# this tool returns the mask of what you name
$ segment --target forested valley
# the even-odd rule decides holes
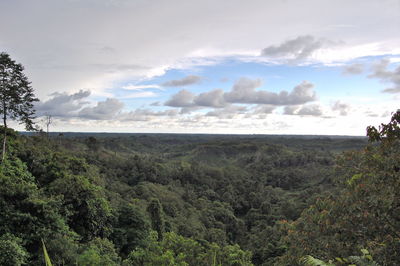
[[[378,128],[368,127],[369,143],[367,137],[227,135],[131,134],[38,133],[20,134],[11,129],[7,130],[7,154],[0,168],[0,265],[45,265],[44,244],[53,265],[351,265],[398,265],[400,261],[400,227],[399,128],[400,112],[394,114],[391,122]]]
[[[400,0],[359,0],[355,1],[287,0],[226,1],[205,0],[0,0],[0,266],[400,266]]]

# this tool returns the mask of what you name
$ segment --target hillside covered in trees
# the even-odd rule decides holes
[[[339,265],[347,265],[356,260],[383,265],[395,265],[399,263],[400,202],[399,191],[399,113],[395,113],[391,122],[380,129],[369,128],[370,139],[379,143],[369,145],[366,138],[294,136],[167,135],[160,134],[82,134],[20,135],[9,128],[7,132],[8,152],[0,171],[0,259],[1,265],[40,265],[44,263],[41,240],[45,243],[53,265],[306,265],[303,258],[308,255]]]
[[[0,266],[312,266],[400,266],[400,0],[325,1],[311,0],[246,1],[80,0],[0,1]]]
[[[323,260],[332,265],[334,259],[338,264],[360,263],[396,265],[398,261],[400,207],[398,154],[400,131],[400,111],[394,114],[390,123],[379,128],[367,127],[369,141],[380,143],[367,145],[367,138],[300,136],[191,135],[155,134],[49,134],[50,116],[47,121],[47,132],[21,135],[6,126],[8,118],[25,124],[27,130],[34,130],[34,104],[37,100],[20,64],[15,63],[6,53],[1,53],[0,112],[3,116],[2,139],[3,145],[0,172],[0,265],[39,265],[43,263],[60,265],[274,265],[323,264]]]

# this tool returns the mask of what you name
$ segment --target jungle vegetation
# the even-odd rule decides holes
[[[55,265],[328,265],[400,265],[400,111],[396,111],[389,122],[378,127],[367,127],[367,137],[310,136],[141,134],[19,133],[5,125],[0,128],[2,144],[7,138],[7,154],[3,148],[3,159],[0,166],[0,265],[43,265],[51,263]],[[27,93],[23,122],[32,127],[34,95],[27,82]],[[11,87],[7,87],[2,106],[8,108]],[[22,96],[13,105],[24,104]]]

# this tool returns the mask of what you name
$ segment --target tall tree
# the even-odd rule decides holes
[[[158,241],[161,241],[163,238],[163,234],[165,230],[164,227],[164,220],[162,206],[159,200],[157,199],[152,199],[150,203],[147,208],[148,213],[149,212],[151,220],[152,229],[156,231],[158,235]]]
[[[7,53],[2,52],[0,55],[0,115],[2,115],[4,128],[2,157],[2,161],[4,161],[6,150],[6,143],[7,121],[8,118],[19,121],[20,123],[25,124],[26,130],[33,130],[33,122],[35,111],[33,108],[33,103],[38,100],[35,96],[32,88],[28,79],[23,72],[24,68],[21,64],[16,63]]]

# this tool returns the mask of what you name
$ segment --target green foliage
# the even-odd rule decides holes
[[[321,260],[320,260],[308,255],[300,259],[300,263],[307,266],[336,266],[331,261],[327,263]]]
[[[112,235],[111,234],[110,238],[115,244],[124,258],[125,257],[135,248],[143,247],[149,234],[150,226],[143,213],[138,207],[132,204],[125,204],[119,208],[117,221],[114,223]]]
[[[117,253],[115,249],[113,244],[107,239],[95,238],[87,244],[87,248],[83,252],[77,259],[77,264],[84,266],[115,266],[120,265],[120,258]]]
[[[171,250],[164,249],[163,246],[164,242],[158,241],[158,232],[153,232],[150,237],[149,241],[146,248],[139,248],[131,252],[128,257],[122,264],[128,266],[133,265],[150,265],[148,266],[155,265],[189,265],[184,262],[182,254],[175,255]]]
[[[147,248],[140,248],[133,251],[123,263],[125,265],[183,265],[238,265],[251,265],[251,252],[241,250],[238,245],[221,247],[214,243],[202,242],[201,244],[193,239],[183,237],[171,232],[172,233],[165,233],[164,237],[162,241],[157,241],[158,236],[153,233],[149,242]]]
[[[274,137],[258,137],[147,135],[106,137],[94,134],[91,140],[85,134],[72,137],[66,133],[62,138],[51,138],[18,136],[10,137],[10,156],[0,174],[0,234],[10,233],[23,240],[20,244],[29,254],[28,265],[39,265],[43,263],[40,239],[46,239],[46,247],[53,265],[119,265],[123,259],[125,265],[252,265],[273,265],[279,256],[294,255],[297,262],[302,255],[310,254],[326,259],[323,245],[320,253],[293,254],[290,244],[291,237],[287,236],[288,226],[294,231],[293,221],[298,219],[302,211],[325,191],[333,191],[333,172],[334,152],[353,147],[360,147],[362,140],[334,139],[282,139]],[[366,172],[352,171],[352,160],[348,160],[339,171],[343,177],[341,187],[356,188],[369,176]],[[354,162],[362,165],[363,157],[354,155]],[[383,155],[373,155],[370,160],[381,161]],[[323,213],[314,216],[319,219],[325,219],[330,215]],[[348,185],[346,181],[357,174],[361,174]],[[376,257],[376,250],[366,246]],[[340,247],[339,251],[351,249],[347,247]],[[317,231],[311,224],[309,230]]]
[[[368,250],[364,249],[361,249],[362,256],[350,256],[348,259],[348,261],[352,263],[357,265],[368,266],[378,266],[378,263],[377,263],[373,260],[372,255],[370,255]]]
[[[222,252],[221,257],[219,260],[217,256],[216,262],[217,261],[221,265],[227,265],[248,266],[253,265],[251,261],[252,255],[250,251],[245,251],[240,248],[239,245],[235,244],[237,245],[229,245],[222,248]]]
[[[0,114],[4,115],[4,125],[6,128],[6,121],[7,117],[18,120],[25,124],[26,128],[29,130],[33,129],[33,116],[35,112],[33,108],[33,103],[38,100],[34,95],[29,81],[23,72],[24,69],[22,65],[17,63],[13,60],[10,57],[7,53],[2,52],[0,55]]]
[[[294,264],[295,259],[308,254],[312,254],[321,258],[332,258],[344,256],[359,262],[369,260],[371,255],[364,253],[364,257],[349,257],[362,247],[366,247],[376,259],[377,263],[384,265],[395,265],[399,263],[400,237],[400,175],[398,166],[400,162],[399,152],[400,146],[396,137],[398,112],[393,117],[390,125],[384,128],[380,135],[382,142],[379,146],[370,146],[360,152],[346,153],[339,162],[338,169],[341,184],[337,193],[319,199],[305,211],[297,221],[284,224],[283,228],[287,232],[286,243],[289,247],[287,252],[281,259],[281,263]],[[373,139],[377,140],[377,136],[372,135]]]
[[[361,249],[362,255],[363,256],[350,256],[347,258],[338,258],[340,257],[335,258],[336,262],[337,263],[341,265],[356,266],[356,265],[363,266],[378,266],[378,265],[373,259],[368,250],[364,249]],[[333,260],[329,260],[329,262],[325,262],[321,260],[315,258],[309,255],[305,256],[300,259],[300,263],[303,265],[310,266],[334,266],[337,265],[333,263]]]
[[[73,233],[65,234],[56,233],[49,236],[46,240],[46,248],[52,261],[53,265],[74,265],[79,254],[79,244],[77,240],[79,235]],[[44,258],[37,261],[43,261]]]
[[[25,125],[27,130],[33,130],[33,122],[35,111],[33,108],[33,103],[39,100],[33,95],[33,90],[27,78],[23,72],[24,68],[21,64],[17,64],[7,53],[1,51],[0,56],[0,115],[2,116],[3,124],[3,138],[2,159],[2,163],[5,159],[6,149],[7,125],[7,119],[16,120]]]
[[[0,169],[0,233],[12,233],[24,240],[29,249],[34,249],[39,243],[41,238],[59,232],[68,232],[64,222],[58,212],[60,202],[56,199],[48,198],[39,190],[34,181],[34,177],[28,172],[25,165],[17,158],[13,158],[13,160],[6,160]]]
[[[101,187],[91,184],[89,180],[83,176],[74,176],[68,175],[61,179],[56,180],[50,184],[49,190],[51,194],[63,196],[63,205],[65,213],[68,218],[68,223],[71,228],[86,240],[90,240],[96,237],[106,236],[110,233],[111,211],[109,204],[104,197]]]
[[[147,208],[147,210],[149,213],[151,221],[152,229],[156,231],[158,236],[158,240],[161,241],[163,237],[163,234],[165,230],[164,224],[164,220],[162,207],[160,201],[157,199],[152,199],[149,204]]]
[[[11,234],[7,233],[8,234],[3,234],[0,238],[0,265],[7,266],[17,266],[22,265],[26,263],[29,255],[25,249],[22,245],[22,239],[19,238]]]
[[[378,129],[373,126],[368,126],[367,129],[367,137],[368,135],[370,141],[372,142],[377,141],[381,141],[384,143],[390,143],[394,141],[398,141],[400,138],[400,110],[397,110],[396,112],[392,114],[391,121],[387,124],[381,124]]]

